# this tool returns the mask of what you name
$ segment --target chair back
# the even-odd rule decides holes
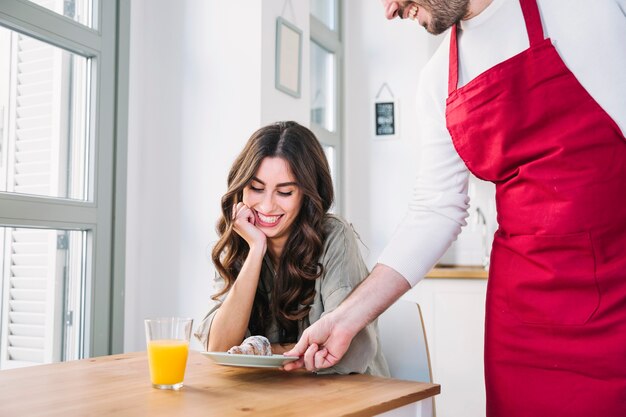
[[[419,304],[401,299],[388,308],[378,319],[378,323],[383,353],[389,366],[392,377],[401,379],[425,382],[432,382],[432,374],[428,347],[421,310]]]
[[[400,299],[379,316],[378,324],[382,350],[387,361],[392,378],[432,383],[433,379],[428,345],[424,328],[422,314],[419,304],[412,301]],[[435,416],[434,400],[429,399],[428,404],[424,404],[418,415],[425,416]]]

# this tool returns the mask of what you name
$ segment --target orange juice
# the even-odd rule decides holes
[[[161,339],[149,341],[147,346],[151,379],[153,385],[175,385],[183,382],[188,354],[188,341],[184,340]]]

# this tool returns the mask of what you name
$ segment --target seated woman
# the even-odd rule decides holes
[[[213,250],[212,257],[217,270],[216,283],[221,290],[213,296],[214,304],[197,330],[196,335],[208,351],[226,351],[252,335],[261,335],[269,339],[274,354],[289,350],[308,326],[333,309],[369,274],[360,253],[352,226],[328,212],[333,202],[333,187],[327,160],[319,142],[310,130],[294,122],[282,122],[263,127],[254,133],[234,162],[228,176],[228,188],[221,200],[222,211],[217,228],[220,238]],[[336,366],[325,371],[344,374],[363,373],[388,376],[389,372],[381,350],[376,322],[372,322],[354,339],[347,353]]]

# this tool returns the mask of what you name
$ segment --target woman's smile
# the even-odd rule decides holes
[[[261,213],[256,210],[254,210],[256,221],[256,225],[262,227],[273,227],[277,225],[282,216],[283,215],[265,215]]]

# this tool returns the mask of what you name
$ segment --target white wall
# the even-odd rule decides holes
[[[180,45],[184,26],[183,9],[166,1],[153,1],[151,5],[143,1],[132,1],[130,73],[129,78],[129,109],[127,237],[125,311],[125,350],[137,350],[143,348],[144,340],[142,319],[149,316],[178,314],[177,295],[181,289],[178,282],[179,244],[181,236],[180,223],[182,205],[180,196],[181,170],[181,127],[184,113],[180,77],[184,67]]]
[[[274,89],[274,70],[275,19],[283,12],[284,0],[241,0],[235,5],[222,1],[186,0],[174,2],[166,0],[133,0],[131,13],[130,102],[129,126],[126,284],[125,305],[125,351],[144,349],[143,319],[150,316],[181,315],[200,320],[206,312],[214,269],[207,254],[216,240],[215,226],[230,164],[254,130],[265,124],[281,119],[292,119],[308,125],[308,73],[303,70],[302,99],[296,99]],[[303,68],[308,68],[308,2],[293,1],[293,7],[284,9],[284,17],[304,30]]]

